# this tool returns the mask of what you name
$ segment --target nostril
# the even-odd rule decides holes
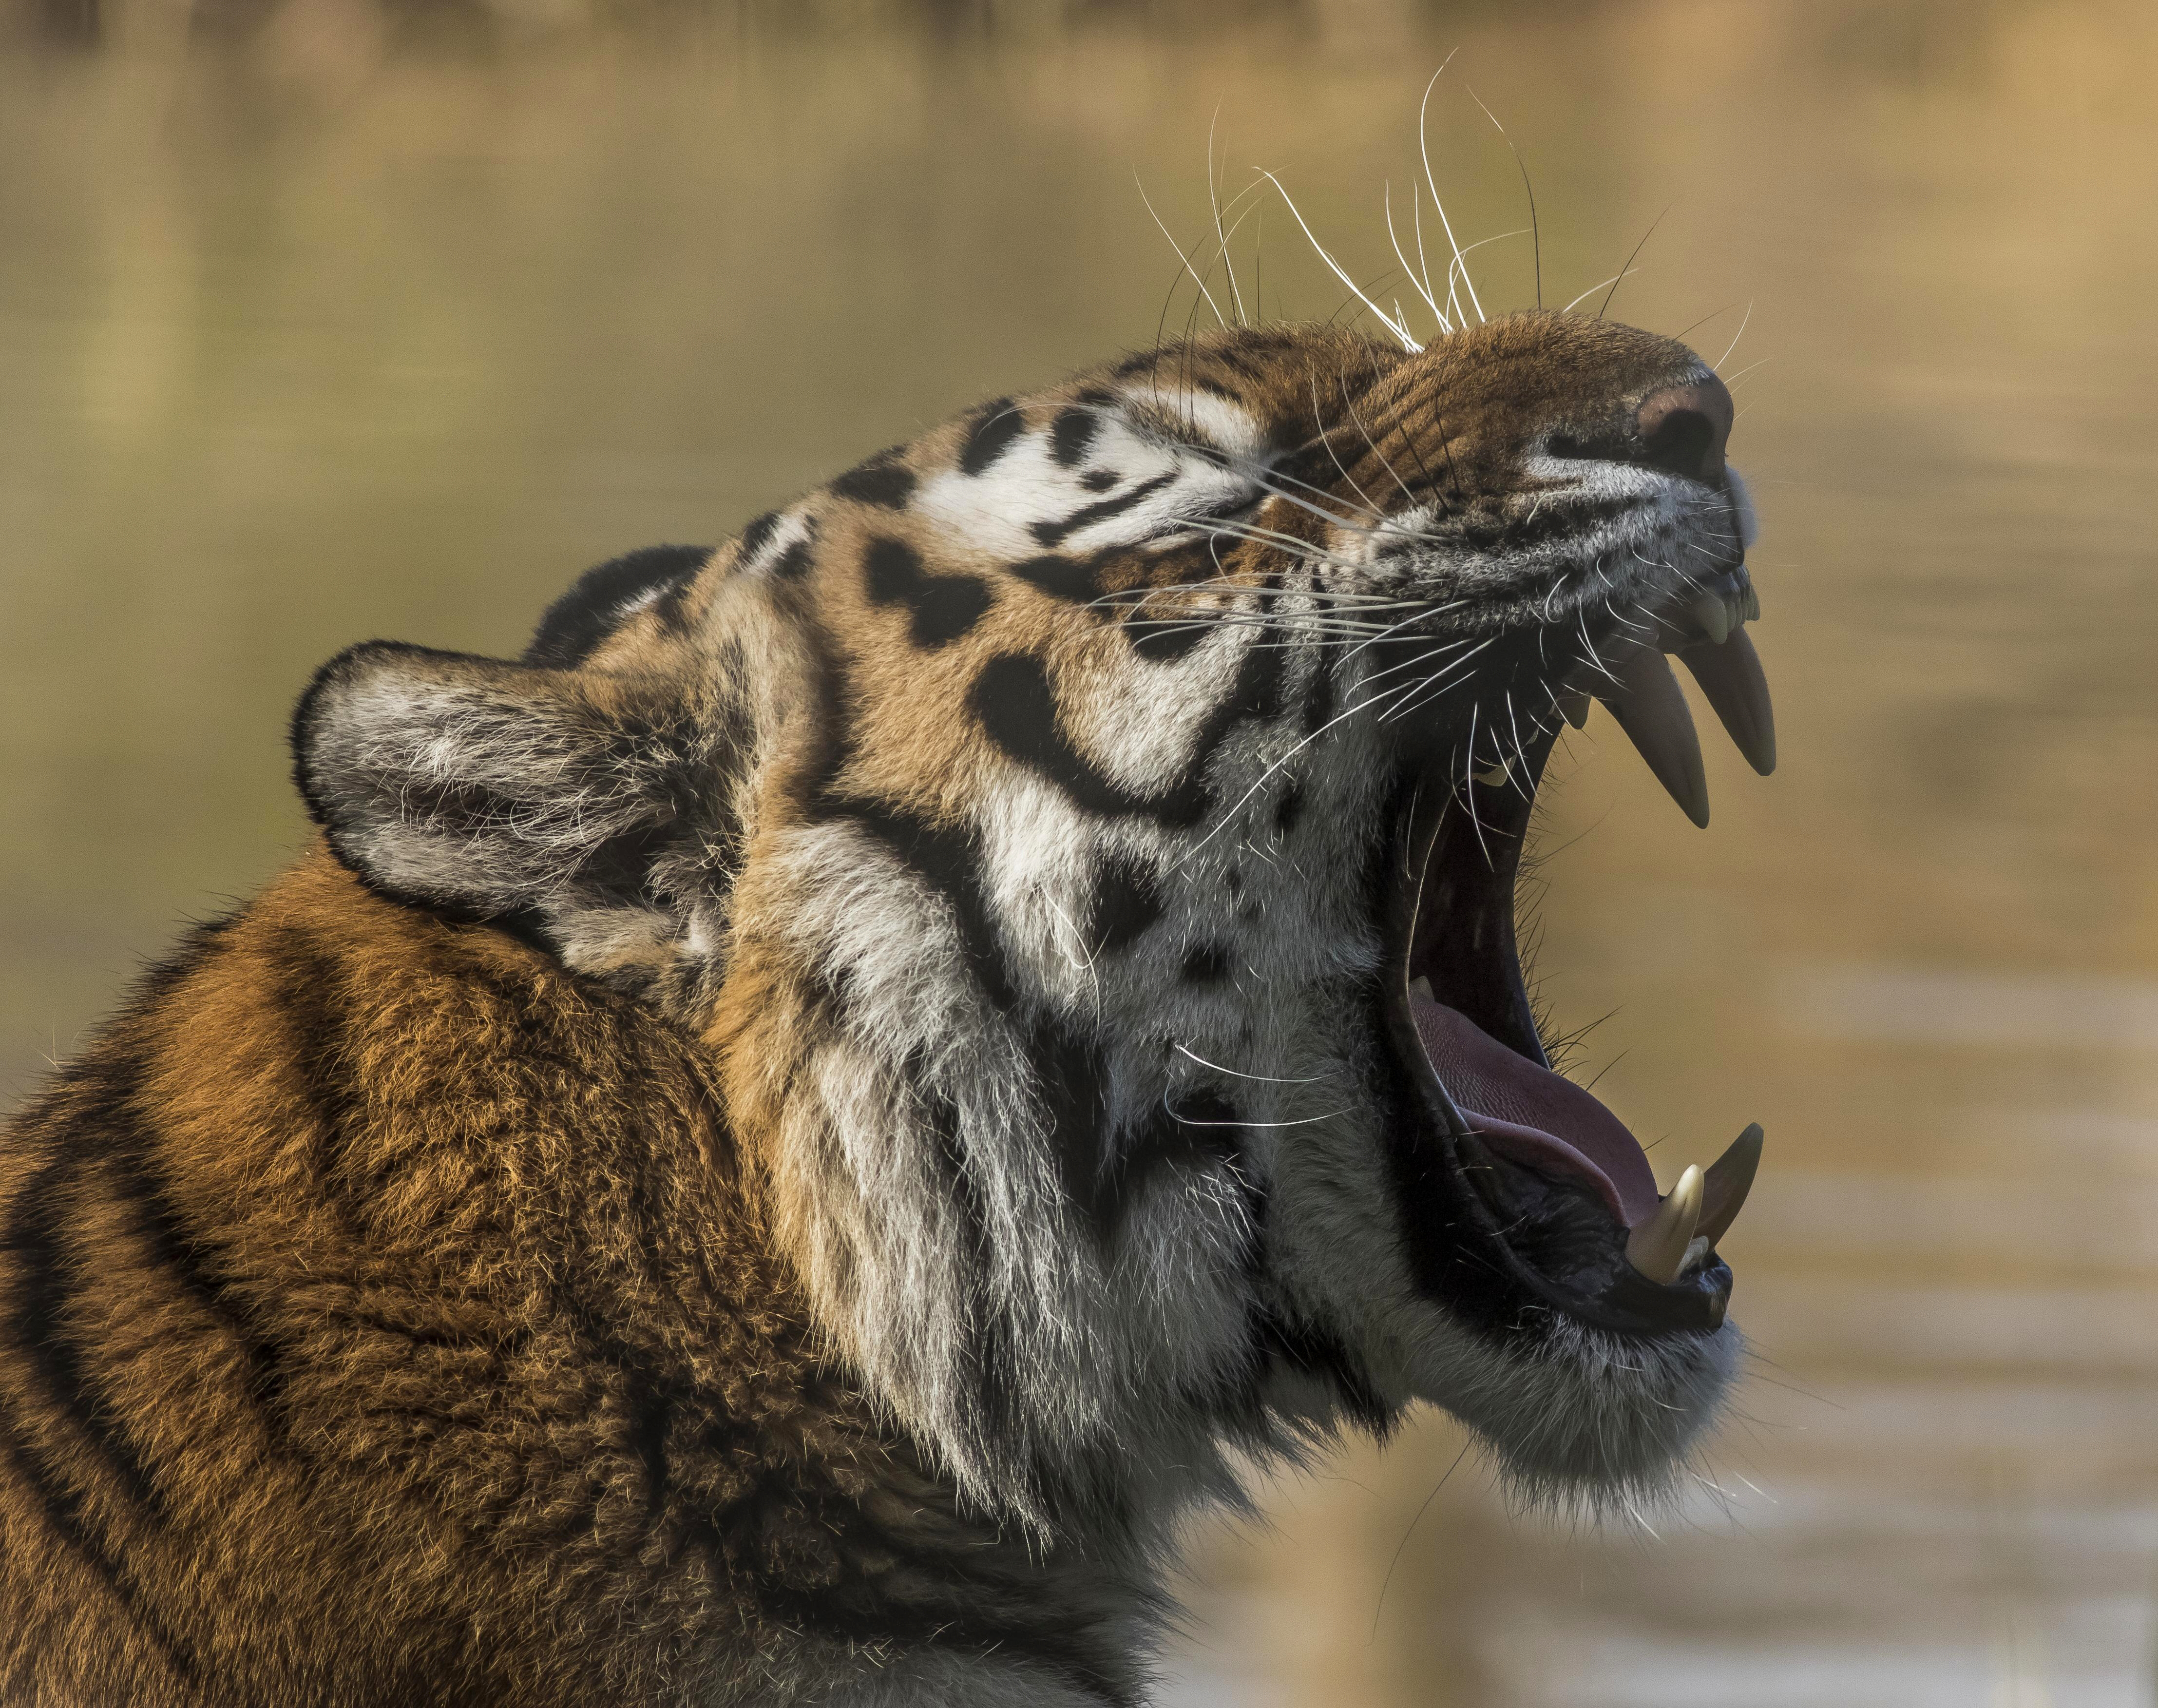
[[[1734,410],[1729,394],[1721,381],[1711,376],[1702,381],[1672,387],[1652,395],[1639,407],[1635,423],[1641,461],[1680,477],[1706,482],[1721,477]]]
[[[1644,439],[1643,460],[1659,469],[1691,479],[1701,479],[1716,438],[1715,427],[1706,415],[1691,410],[1676,410],[1665,415]]]

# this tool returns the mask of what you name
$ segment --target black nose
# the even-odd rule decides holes
[[[1722,381],[1713,375],[1655,392],[1640,405],[1634,419],[1639,459],[1659,469],[1689,479],[1711,483],[1721,478],[1734,410],[1730,394]]]

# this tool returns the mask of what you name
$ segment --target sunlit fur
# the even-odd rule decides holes
[[[1406,790],[1515,761],[1564,672],[1732,544],[1730,497],[1625,462],[1552,455],[1554,433],[1592,443],[1651,390],[1702,371],[1683,348],[1610,324],[1527,314],[1398,352],[1319,328],[1243,329],[1139,354],[1028,397],[999,399],[844,474],[715,550],[659,550],[596,570],[554,610],[521,663],[370,642],[326,665],[295,720],[296,771],[323,843],[229,924],[198,939],[8,1132],[0,1334],[0,1697],[68,1703],[1108,1703],[1139,1700],[1162,1570],[1190,1514],[1236,1494],[1236,1467],[1355,1425],[1382,1433],[1419,1396],[1462,1416],[1526,1488],[1562,1499],[1634,1499],[1660,1484],[1710,1421],[1735,1357],[1735,1330],[1621,1341],[1483,1280],[1444,1220],[1403,1195],[1427,1141],[1380,1036],[1382,892]]]

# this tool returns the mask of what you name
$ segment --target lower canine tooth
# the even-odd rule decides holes
[[[1493,766],[1486,770],[1472,773],[1475,782],[1484,786],[1495,787],[1506,782],[1510,775],[1504,763]]]
[[[1649,1280],[1665,1286],[1678,1279],[1701,1215],[1704,1175],[1697,1165],[1689,1164],[1651,1220],[1632,1230],[1626,1243],[1626,1258],[1631,1266]]]
[[[1618,671],[1618,681],[1608,694],[1599,694],[1660,782],[1696,826],[1705,828],[1709,822],[1709,802],[1701,748],[1685,699],[1663,655],[1652,647],[1644,647]]]

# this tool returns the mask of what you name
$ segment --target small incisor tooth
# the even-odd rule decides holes
[[[1719,645],[1723,643],[1732,627],[1730,611],[1722,598],[1711,594],[1705,594],[1693,601],[1687,608],[1687,613],[1706,636],[1710,643]]]
[[[1577,730],[1585,728],[1589,715],[1592,701],[1591,695],[1585,690],[1562,690],[1555,695],[1556,706],[1569,725]]]
[[[1744,1204],[1758,1168],[1764,1139],[1763,1129],[1758,1122],[1749,1124],[1728,1148],[1706,1172],[1700,1220],[1696,1229],[1696,1237],[1706,1239],[1711,1250],[1732,1224]]]
[[[1763,777],[1772,773],[1777,761],[1773,705],[1765,675],[1749,637],[1741,629],[1732,632],[1727,642],[1717,647],[1702,642],[1681,649],[1678,656],[1694,677],[1726,730],[1752,767]]]
[[[1644,646],[1618,673],[1618,682],[1602,698],[1655,776],[1695,824],[1705,829],[1709,821],[1709,802],[1701,748],[1685,699],[1661,652]]]
[[[1679,1277],[1701,1217],[1704,1176],[1697,1165],[1689,1164],[1653,1217],[1629,1232],[1624,1253],[1630,1265],[1652,1282],[1668,1286]]]

